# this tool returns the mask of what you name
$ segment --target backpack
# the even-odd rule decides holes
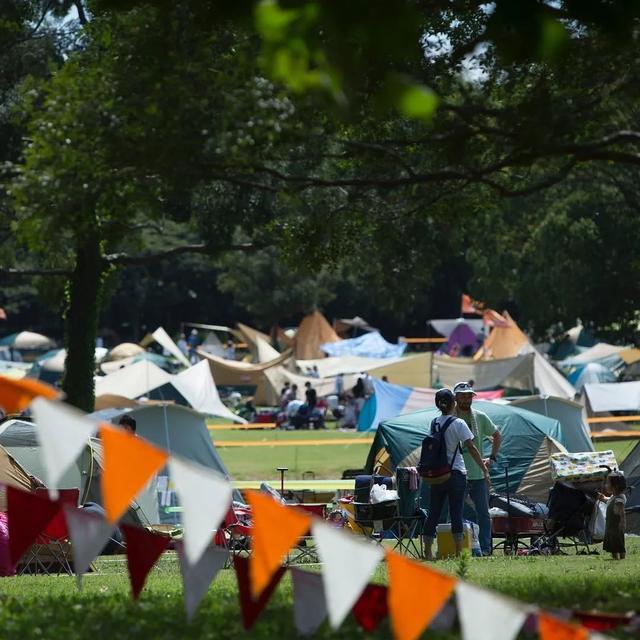
[[[455,416],[449,416],[442,426],[437,430],[437,417],[431,424],[431,433],[426,436],[423,441],[421,451],[420,460],[417,468],[420,475],[427,484],[434,485],[446,482],[451,477],[452,466],[456,456],[461,451],[460,444],[458,444],[450,461],[448,459],[445,438],[445,433],[449,426],[455,420]]]

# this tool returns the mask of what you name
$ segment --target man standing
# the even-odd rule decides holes
[[[453,389],[457,404],[456,415],[463,419],[473,434],[476,447],[482,454],[485,439],[490,439],[492,443],[491,454],[485,461],[487,467],[496,461],[502,438],[496,426],[485,413],[472,409],[473,398],[476,394],[470,384],[466,382],[459,382]],[[467,470],[467,489],[475,508],[479,527],[480,544],[483,555],[490,555],[492,551],[491,523],[489,513],[489,486],[484,477],[484,472],[465,448],[463,452],[465,465]]]

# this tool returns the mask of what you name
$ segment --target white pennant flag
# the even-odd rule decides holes
[[[211,583],[219,572],[225,565],[229,555],[228,551],[219,547],[208,547],[197,562],[193,565],[188,562],[184,551],[183,544],[178,544],[177,547],[183,584],[187,620],[191,620],[199,604],[207,592]]]
[[[175,486],[182,508],[182,517],[184,529],[184,551],[190,565],[195,565],[211,542],[214,530],[220,525],[230,506],[233,491],[231,485],[224,477],[201,465],[173,456],[169,458],[169,468],[172,482]]]
[[[53,402],[40,397],[33,400],[31,404],[41,448],[41,452],[46,476],[45,481],[49,489],[50,497],[55,500],[58,495],[57,487],[68,468],[75,462],[87,445],[89,440],[96,432],[97,424],[89,419],[82,413],[60,402]]]
[[[505,640],[513,640],[518,634],[528,615],[529,611],[527,607],[502,596],[467,583],[460,581],[455,586],[458,612],[463,640],[492,640],[498,637]]]
[[[105,519],[92,513],[85,512],[81,509],[70,507],[65,507],[65,516],[72,543],[72,550],[74,561],[74,570],[76,574],[79,588],[81,585],[82,575],[86,572],[92,562],[102,551],[114,532],[114,526]]]
[[[327,607],[331,626],[336,630],[348,614],[366,586],[373,572],[384,555],[382,548],[376,544],[365,542],[319,521],[312,524],[312,531],[323,567],[322,574]]]
[[[294,599],[294,619],[297,631],[304,636],[312,635],[320,626],[327,616],[327,608],[322,577],[317,574],[295,568],[290,569],[292,578]]]

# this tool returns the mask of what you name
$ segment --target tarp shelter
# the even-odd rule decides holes
[[[367,399],[359,415],[358,431],[375,431],[381,421],[433,406],[436,389],[410,387],[388,383],[373,377],[375,393]],[[503,391],[478,392],[479,397],[489,400],[503,396]]]
[[[397,362],[401,359],[372,358],[357,356],[342,356],[340,357],[331,357],[308,360],[299,360],[295,361],[296,374],[298,372],[304,375],[310,375],[310,372],[316,367],[321,378],[337,376],[339,374],[347,375],[367,371],[376,367]]]
[[[169,383],[173,380],[171,375],[148,360],[143,360],[119,369],[109,375],[95,378],[95,392],[97,396],[107,394],[120,395],[132,399],[148,396],[151,391]]]
[[[558,420],[561,424],[567,448],[573,451],[593,451],[594,449],[591,439],[591,432],[586,420],[586,413],[583,406],[579,403],[569,399],[551,396],[534,395],[511,400],[510,405],[540,414]]]
[[[237,334],[248,346],[255,362],[260,363],[266,363],[276,358],[280,355],[279,351],[272,346],[270,336],[260,331],[241,323],[237,323]]]
[[[119,418],[125,414],[132,416],[137,422],[137,435],[166,450],[171,454],[176,454],[200,464],[219,473],[226,478],[230,479],[229,473],[217,452],[211,438],[203,415],[184,407],[169,404],[159,405],[158,404],[130,409],[120,409],[97,412],[90,415],[93,419],[110,422],[117,424]],[[167,469],[158,473],[157,498],[160,508],[160,522],[176,522],[178,518],[172,508],[176,506],[177,502]]]
[[[40,444],[35,425],[28,421],[11,419],[0,424],[0,443],[26,472],[42,480],[46,476]],[[99,440],[93,439],[87,442],[87,447],[71,467],[67,470],[56,488],[80,488],[80,503],[93,502],[102,504],[99,478],[102,465],[102,449]],[[156,495],[155,490],[145,488],[136,498],[124,520],[129,523],[146,525],[159,523]]]
[[[495,490],[503,493],[506,489],[504,463],[509,463],[509,484],[511,492],[518,492],[525,477],[531,478],[534,470],[527,476],[534,462],[544,459],[551,446],[547,438],[559,443],[558,448],[565,447],[570,450],[562,427],[558,420],[512,406],[484,401],[476,401],[473,406],[486,413],[498,427],[503,438],[497,464],[491,467],[491,480]],[[380,422],[365,467],[366,473],[372,473],[378,462],[385,460],[386,469],[393,470],[399,466],[415,466],[419,459],[422,442],[427,433],[432,420],[440,413],[435,407]],[[548,474],[538,480],[534,487],[528,479],[528,494],[544,495],[552,485],[550,470]],[[486,441],[484,454],[488,455],[490,451],[490,442]]]
[[[631,411],[636,412],[640,411],[640,381],[634,381],[632,382],[610,383],[584,384],[584,392],[588,400],[592,412],[597,413],[613,411]]]
[[[590,362],[588,364],[576,367],[574,371],[568,376],[568,380],[572,383],[578,393],[581,392],[585,384],[615,382],[617,379],[615,374],[608,368],[598,362]]]
[[[270,362],[279,357],[280,353],[268,342],[258,337],[255,344],[255,349],[256,353],[255,357],[257,362],[260,363]]]
[[[433,360],[433,372],[434,386],[454,386],[457,382],[474,380],[474,388],[481,390],[491,389],[499,386],[533,391],[535,386],[534,363],[534,353],[515,357],[493,360],[477,361],[471,358],[454,358],[436,355]]]
[[[339,341],[321,344],[320,348],[329,356],[335,357],[346,356],[356,356],[374,358],[396,358],[401,357],[406,349],[406,343],[397,344],[393,344],[386,341],[378,331],[370,332],[358,337]]]
[[[447,339],[460,325],[464,324],[468,326],[474,333],[476,335],[483,331],[484,323],[482,319],[456,318],[458,319],[438,319],[430,320],[429,323],[433,329]]]
[[[283,364],[292,354],[288,351],[269,362],[254,364],[223,359],[199,349],[198,354],[208,362],[215,382],[220,387],[225,387],[240,391],[247,394],[253,394],[255,404],[275,405],[279,402],[279,395],[274,391],[265,374],[266,370]]]
[[[152,334],[153,339],[182,364],[186,367],[190,367],[190,362],[182,352],[177,345],[162,327],[158,327]]]
[[[352,334],[357,331],[370,332],[377,330],[368,323],[369,322],[358,316],[351,318],[335,319],[334,322],[333,327],[337,334],[343,337],[347,334],[351,333]]]
[[[624,346],[619,346],[601,342],[575,356],[563,360],[558,364],[563,367],[582,365],[610,358],[614,355],[616,360],[620,353],[629,350]]]
[[[100,370],[107,375],[136,363],[143,361],[147,361],[168,372],[174,368],[170,359],[162,355],[152,352],[146,352],[126,358],[100,363]]]
[[[29,331],[24,331],[11,334],[0,339],[0,346],[5,346],[16,350],[33,351],[44,351],[49,350],[55,347],[55,342],[51,339],[41,334]]]
[[[312,313],[304,317],[298,328],[294,340],[294,354],[296,359],[306,359],[321,358],[324,354],[320,347],[324,344],[330,343],[339,342],[340,338],[322,314],[317,310]]]
[[[470,357],[474,355],[481,343],[475,331],[465,322],[460,322],[448,337],[447,342],[437,352],[454,357]]]

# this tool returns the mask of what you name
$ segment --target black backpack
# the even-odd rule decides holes
[[[455,419],[455,416],[449,416],[442,426],[438,430],[436,417],[431,424],[431,433],[426,436],[423,441],[421,451],[420,460],[417,468],[419,473],[425,482],[431,485],[440,484],[445,482],[451,477],[452,466],[456,456],[461,450],[459,442],[450,461],[448,459],[445,438],[445,433],[448,428]]]

